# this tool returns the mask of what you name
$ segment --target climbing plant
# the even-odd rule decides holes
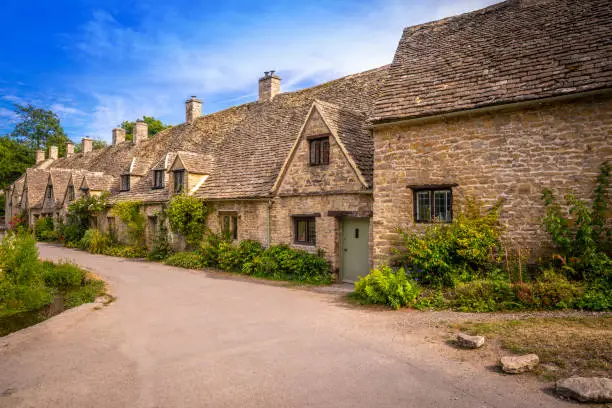
[[[97,218],[106,208],[108,204],[108,193],[106,192],[98,196],[85,196],[69,204],[66,220],[66,224],[61,226],[61,234],[67,243],[75,243],[79,242],[89,227],[97,227]]]
[[[127,233],[132,245],[136,245],[138,246],[143,245],[145,225],[145,218],[141,210],[143,204],[138,201],[124,201],[118,203],[113,206],[112,213],[120,219],[126,226]]]
[[[177,195],[172,198],[169,203],[167,209],[167,213],[170,226],[173,232],[181,234],[185,239],[187,243],[190,247],[197,247],[201,241],[206,230],[206,222],[210,209],[203,200],[195,197],[184,195]]]

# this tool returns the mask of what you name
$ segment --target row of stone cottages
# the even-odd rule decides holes
[[[126,141],[122,129],[113,129],[112,146],[92,151],[91,139],[83,139],[83,152],[76,154],[69,144],[66,157],[59,158],[55,147],[51,147],[47,158],[39,151],[36,165],[7,190],[7,217],[26,210],[31,225],[39,215],[62,215],[68,203],[84,194],[111,193],[111,203],[126,200],[143,201],[148,218],[147,237],[149,244],[157,226],[156,214],[174,194],[189,194],[206,200],[214,209],[207,223],[214,232],[227,231],[237,240],[254,239],[266,245],[282,243],[309,250],[321,247],[341,280],[352,281],[389,257],[391,248],[401,243],[397,228],[410,230],[435,219],[450,222],[471,195],[489,206],[502,196],[505,200],[501,218],[506,227],[505,239],[520,247],[542,252],[549,241],[539,222],[545,210],[539,194],[548,186],[559,196],[573,190],[579,197],[590,198],[599,166],[612,158],[610,135],[612,127],[612,3],[605,0],[510,0],[473,12],[404,29],[392,64],[294,92],[280,92],[281,80],[272,70],[259,80],[259,100],[202,116],[202,102],[194,97],[186,101],[186,121],[148,139],[146,123],[136,122],[133,141]],[[109,212],[104,229],[117,223]]]

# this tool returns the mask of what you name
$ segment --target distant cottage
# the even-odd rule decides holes
[[[149,246],[158,223],[156,214],[175,193],[201,197],[214,208],[207,225],[213,232],[227,232],[236,240],[255,239],[266,245],[282,243],[309,250],[323,249],[340,280],[353,281],[374,265],[388,261],[392,248],[401,242],[397,227],[410,230],[435,219],[449,223],[471,195],[489,206],[502,196],[505,200],[501,221],[506,225],[506,238],[537,253],[546,251],[548,239],[539,222],[545,211],[540,195],[543,188],[551,187],[559,196],[571,191],[589,199],[600,164],[612,160],[612,3],[606,0],[511,0],[477,11],[405,29],[392,64],[295,92],[280,93],[281,78],[269,71],[259,81],[259,100],[202,117],[202,102],[195,97],[187,99],[185,122],[147,139],[147,124],[137,121],[133,141],[126,141],[123,129],[113,129],[113,145],[93,152],[91,139],[83,139],[83,153],[74,154],[74,145],[68,145],[66,157],[58,158],[57,147],[51,147],[47,160],[43,151],[37,152],[37,164],[6,190],[6,218],[25,211],[31,226],[40,215],[65,216],[67,204],[81,196],[111,192],[110,204],[128,200],[143,201],[148,218],[147,234]],[[124,227],[108,213],[103,229],[116,229],[121,238]]]

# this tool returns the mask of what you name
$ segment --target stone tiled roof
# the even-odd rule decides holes
[[[213,172],[214,164],[214,158],[210,155],[204,155],[196,153],[190,152],[177,152],[176,156],[180,159],[186,171],[190,173],[203,174],[209,174]]]
[[[510,0],[477,11],[405,29],[389,71],[389,78],[377,101],[371,120],[381,122],[426,116],[493,105],[518,102],[612,87],[612,2],[607,0]]]
[[[28,209],[33,208],[37,208],[41,206],[46,190],[49,174],[48,170],[37,168],[30,168],[26,170],[24,189],[26,196],[21,199],[27,199]]]
[[[366,129],[366,115],[363,113],[354,112],[348,109],[344,109],[334,104],[317,100],[316,106],[332,132],[338,136],[343,146],[349,154],[349,158],[357,167],[369,188],[372,184],[373,168],[373,142],[370,130]]]
[[[89,190],[96,191],[106,191],[113,192],[117,190],[118,178],[107,174],[88,172],[84,174],[84,179],[81,184],[86,184]]]
[[[64,168],[79,169],[105,173],[105,180],[113,180],[110,189],[114,191],[120,187],[118,177],[132,167],[132,173],[143,176],[132,184],[130,191],[117,193],[110,202],[124,200],[165,201],[168,196],[168,175],[163,189],[153,189],[153,169],[167,169],[172,164],[177,153],[190,172],[211,175],[194,194],[204,198],[247,198],[268,196],[283,163],[313,102],[317,100],[331,104],[326,109],[331,122],[338,128],[339,137],[366,179],[371,180],[372,166],[371,157],[364,151],[373,149],[362,127],[387,74],[387,66],[338,79],[300,91],[281,93],[270,101],[252,102],[197,118],[193,123],[184,123],[165,130],[150,138],[135,145],[130,141],[90,152],[76,154],[68,158],[61,158],[51,164],[51,168]]]
[[[73,170],[67,169],[52,169],[49,171],[50,175],[55,199],[55,205],[59,206],[62,204],[65,193],[69,182],[73,172]]]

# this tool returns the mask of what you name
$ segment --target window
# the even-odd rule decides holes
[[[154,173],[154,181],[153,188],[156,189],[160,189],[164,187],[164,171],[162,170],[155,170]]]
[[[128,175],[121,175],[121,185],[120,187],[122,191],[129,191],[130,189],[130,176]]]
[[[68,185],[68,200],[69,202],[74,201],[75,197],[75,192],[74,185],[70,185],[69,187]]]
[[[179,193],[183,192],[184,188],[184,174],[185,174],[184,170],[176,170],[178,171],[174,171],[174,193]]]
[[[329,154],[330,150],[329,137],[328,137],[314,139],[309,141],[310,157],[309,163],[314,166],[319,165],[325,165],[329,164]]]
[[[238,240],[238,215],[221,215],[221,225],[222,233],[227,236],[232,238],[234,240]]]
[[[432,222],[436,221],[445,222],[452,222],[452,191],[449,189],[428,189],[426,190],[418,190],[414,191],[414,216],[416,222]]]
[[[295,243],[309,245],[316,245],[316,234],[315,217],[301,217],[294,219],[294,239]]]
[[[46,194],[48,199],[52,199],[53,195],[53,187],[52,185],[48,185]]]

